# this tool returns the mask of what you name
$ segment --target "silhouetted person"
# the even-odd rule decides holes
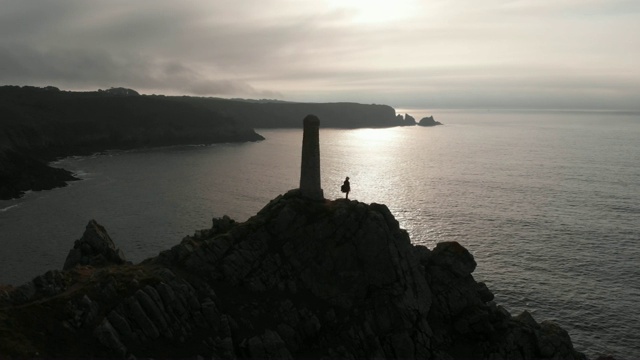
[[[341,191],[344,193],[346,193],[346,199],[348,199],[348,197],[350,190],[350,186],[349,177],[346,177],[346,178],[342,186],[341,187]]]

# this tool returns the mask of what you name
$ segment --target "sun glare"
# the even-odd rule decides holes
[[[414,15],[416,2],[412,0],[397,1],[371,0],[328,0],[328,5],[332,8],[346,10],[352,13],[352,21],[362,23],[381,23],[395,21]]]
[[[359,129],[353,130],[352,129],[351,134],[353,136],[353,140],[361,144],[365,144],[370,147],[377,147],[381,144],[386,144],[395,140],[399,135],[395,128],[371,129],[372,128]]]

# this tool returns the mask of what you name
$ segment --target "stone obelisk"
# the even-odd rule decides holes
[[[303,121],[304,127],[303,135],[301,167],[300,186],[301,193],[304,197],[316,200],[323,200],[324,198],[321,186],[320,169],[319,127],[320,123],[319,119],[314,115],[307,115]]]

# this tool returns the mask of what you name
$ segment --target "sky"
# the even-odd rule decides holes
[[[0,0],[0,85],[56,86],[65,90],[93,90],[124,86],[146,94],[186,95],[316,102],[352,101],[418,109],[471,108],[640,110],[640,1],[596,0],[311,0],[138,0]]]

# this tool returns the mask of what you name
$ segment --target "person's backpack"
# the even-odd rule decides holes
[[[341,192],[346,193],[347,191],[347,189],[346,184],[342,184],[341,187]]]

